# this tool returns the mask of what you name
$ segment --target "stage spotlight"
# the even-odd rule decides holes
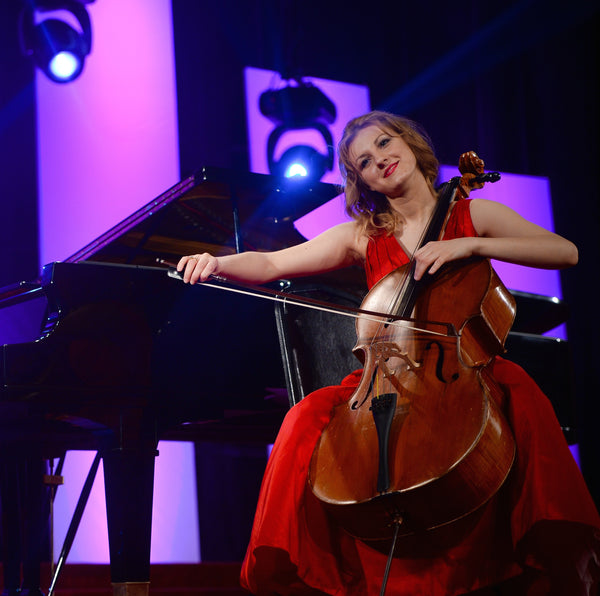
[[[38,0],[34,2],[27,2],[21,14],[20,33],[23,52],[33,58],[35,64],[53,81],[59,83],[67,83],[76,79],[82,72],[86,57],[91,51],[92,36],[90,19],[84,4],[89,4],[95,0]],[[51,12],[60,14],[64,11],[71,13],[79,25],[79,31],[64,20],[60,20],[54,16],[36,21],[37,16]]]
[[[320,180],[328,169],[331,169],[329,155],[323,155],[313,147],[306,145],[296,145],[285,150],[279,160],[273,163],[272,169],[272,173],[278,177],[301,179]]]
[[[276,125],[270,134],[267,143],[267,158],[269,170],[274,176],[310,182],[319,181],[327,171],[333,169],[334,161],[333,138],[328,126],[336,120],[336,107],[322,91],[313,85],[301,80],[277,90],[268,90],[262,93],[259,100],[260,112]],[[325,155],[314,147],[303,144],[294,145],[286,149],[279,159],[275,158],[277,146],[287,132],[315,129],[324,139],[327,150]]]

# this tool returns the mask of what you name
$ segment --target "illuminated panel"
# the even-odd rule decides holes
[[[246,104],[249,152],[251,172],[269,174],[267,155],[267,140],[274,126],[272,122],[261,113],[259,107],[259,98],[264,91],[285,87],[286,83],[277,72],[249,67],[245,71]],[[368,88],[364,86],[316,78],[306,77],[302,80],[319,88],[335,105],[337,113],[336,120],[329,126],[335,147],[341,138],[344,126],[350,119],[366,112],[370,109]],[[291,145],[306,144],[313,147],[323,153],[326,151],[324,139],[313,130],[289,131],[277,146],[276,159]],[[322,182],[341,183],[336,155],[333,171],[327,172],[322,179]]]
[[[38,71],[36,78],[39,164],[40,254],[42,264],[66,258],[179,180],[175,82],[171,8],[169,0],[158,0],[150,5],[142,0],[103,0],[87,5],[93,28],[93,47],[82,74],[77,80],[67,84],[55,84]]]
[[[263,92],[270,89],[278,89],[286,85],[279,74],[273,71],[247,67],[245,71],[246,101],[249,155],[251,171],[268,175],[267,142],[269,136],[275,125],[259,111],[259,98]],[[316,86],[336,105],[337,119],[329,126],[336,149],[342,135],[344,126],[349,120],[370,110],[369,89],[364,86],[317,78],[306,77],[303,80]],[[311,237],[330,226],[329,222],[336,223],[344,219],[343,195],[333,199],[304,217],[298,229],[306,237]],[[312,130],[289,131],[278,145],[275,154],[276,160],[290,146],[298,144],[306,144],[313,147],[322,153],[326,152],[325,143],[321,135]],[[321,180],[329,183],[340,184],[342,181],[337,162],[337,151],[336,151],[333,170],[326,173]]]
[[[68,84],[54,84],[39,72],[36,79],[37,91],[39,174],[40,258],[42,264],[68,257],[179,180],[176,98],[171,0],[102,0],[86,6],[93,26],[93,47],[81,77]],[[191,444],[161,444],[157,460],[152,533],[152,562],[196,562],[200,561],[194,457]],[[100,470],[69,558],[69,563],[105,563],[109,560],[102,470]],[[57,557],[93,456],[90,452],[70,452],[64,469],[65,485],[58,489],[55,504],[55,550]]]
[[[156,459],[153,511],[151,556],[152,563],[195,563],[200,561],[196,488],[196,478],[194,462],[194,444],[189,442],[160,441],[159,446],[160,455]],[[90,563],[101,564],[109,562],[109,554],[104,489],[103,468],[101,463],[78,531],[68,558],[68,563]],[[95,455],[88,451],[69,451],[66,457],[63,472],[66,484],[58,489],[54,507],[55,558],[58,558],[71,517]]]

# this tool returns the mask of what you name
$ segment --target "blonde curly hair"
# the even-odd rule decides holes
[[[415,122],[406,118],[382,111],[372,111],[366,114],[350,120],[345,127],[338,149],[339,166],[345,182],[346,213],[362,226],[362,231],[368,235],[373,235],[383,231],[392,234],[398,224],[397,215],[391,208],[385,196],[378,192],[370,190],[366,185],[350,159],[350,146],[358,132],[366,127],[374,125],[391,134],[401,136],[415,155],[419,167],[432,191],[435,195],[435,185],[439,172],[439,163],[434,153],[433,146],[427,133]]]

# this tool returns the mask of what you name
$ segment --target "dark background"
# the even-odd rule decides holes
[[[598,344],[596,277],[599,257],[598,150],[598,10],[596,1],[464,1],[459,4],[439,1],[377,3],[222,0],[211,2],[173,0],[182,178],[204,164],[248,170],[243,74],[245,65],[274,70],[289,76],[311,76],[369,86],[372,107],[400,113],[422,123],[432,137],[441,163],[455,163],[462,152],[474,149],[485,161],[486,169],[550,177],[556,230],[579,245],[580,265],[562,273],[564,299],[571,311],[568,327],[573,363],[577,424],[584,473],[596,501],[600,502],[598,448],[600,351]],[[32,65],[19,52],[15,22],[21,4],[16,0],[0,1],[0,285],[36,278],[38,271],[35,121]]]

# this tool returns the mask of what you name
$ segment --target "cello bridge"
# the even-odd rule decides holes
[[[381,342],[374,345],[373,348],[377,356],[380,361],[387,361],[393,357],[402,359],[406,363],[408,370],[416,370],[420,368],[422,364],[413,359],[408,353],[408,352],[401,349],[397,344]],[[395,372],[392,372],[385,366],[386,376],[393,376]]]

